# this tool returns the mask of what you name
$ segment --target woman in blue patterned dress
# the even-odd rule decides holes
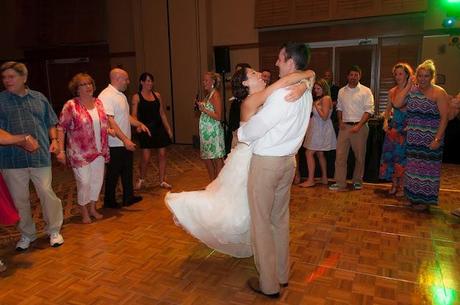
[[[432,60],[426,60],[417,67],[416,75],[396,97],[395,106],[400,107],[405,103],[407,107],[407,145],[406,152],[407,162],[405,174],[404,188],[408,203],[416,210],[421,211],[429,209],[430,204],[435,206],[438,202],[443,146],[443,138],[448,121],[449,103],[449,98],[444,89],[434,84],[436,73],[435,65]]]
[[[203,88],[207,95],[203,101],[197,104],[201,113],[199,123],[200,145],[201,156],[206,166],[210,180],[213,181],[218,175],[224,164],[223,159],[225,152],[224,131],[221,123],[222,115],[222,103],[219,91],[220,84],[221,82],[219,74],[212,72],[206,72],[203,77]]]
[[[392,181],[392,185],[388,193],[397,197],[404,197],[403,181],[406,164],[406,117],[407,113],[405,104],[400,108],[394,107],[394,101],[397,94],[402,91],[413,74],[413,69],[406,63],[398,63],[393,67],[392,71],[396,85],[388,91],[388,101],[384,116],[384,121],[383,128],[385,132],[385,138],[382,151],[380,170],[380,178],[388,181]],[[393,114],[391,121],[390,118],[391,114]]]

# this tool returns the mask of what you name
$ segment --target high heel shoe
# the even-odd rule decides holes
[[[160,183],[160,187],[163,188],[168,189],[172,189],[172,185],[171,185],[168,183],[164,181]]]
[[[144,182],[144,179],[139,178],[135,185],[134,189],[136,190],[140,190],[141,189]]]

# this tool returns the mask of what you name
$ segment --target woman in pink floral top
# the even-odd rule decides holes
[[[83,223],[91,223],[91,216],[100,220],[103,216],[96,211],[96,205],[103,182],[104,172],[104,165],[109,159],[108,136],[109,129],[108,124],[108,120],[101,101],[93,96],[95,89],[95,84],[93,79],[90,75],[83,73],[79,73],[72,78],[69,84],[69,89],[76,97],[66,102],[61,112],[58,129],[59,144],[61,151],[57,157],[60,162],[64,164],[67,162],[73,169],[77,184],[78,202],[80,206]],[[66,150],[64,150],[64,143],[65,133],[67,133]]]

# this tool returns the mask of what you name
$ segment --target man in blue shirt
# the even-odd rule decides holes
[[[50,237],[50,245],[54,247],[62,245],[64,241],[60,231],[63,220],[63,211],[61,201],[55,194],[51,186],[52,175],[51,170],[51,153],[58,153],[57,133],[55,126],[58,121],[56,115],[45,96],[39,92],[28,89],[26,85],[28,71],[24,64],[16,62],[6,62],[0,68],[3,84],[6,90],[0,93],[0,128],[12,134],[25,134],[33,136],[38,141],[39,147],[33,154],[16,146],[0,146],[0,169],[20,216],[18,228],[22,235],[16,246],[17,251],[25,251],[36,238],[36,230],[31,211],[29,196],[29,181],[32,180],[41,202],[43,215],[47,224],[46,230]]]

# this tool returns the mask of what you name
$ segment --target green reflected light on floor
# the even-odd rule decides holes
[[[446,288],[442,286],[433,286],[432,289],[433,304],[438,305],[452,305],[457,300],[456,297],[457,294],[455,290],[450,288]]]
[[[459,301],[458,296],[458,291],[450,287],[456,287],[455,281],[456,277],[452,274],[457,272],[447,267],[442,268],[438,260],[440,258],[438,251],[434,250],[438,259],[436,260],[427,260],[422,262],[418,279],[418,282],[423,291],[425,289],[425,297],[430,298],[433,305],[449,305],[458,304]]]

